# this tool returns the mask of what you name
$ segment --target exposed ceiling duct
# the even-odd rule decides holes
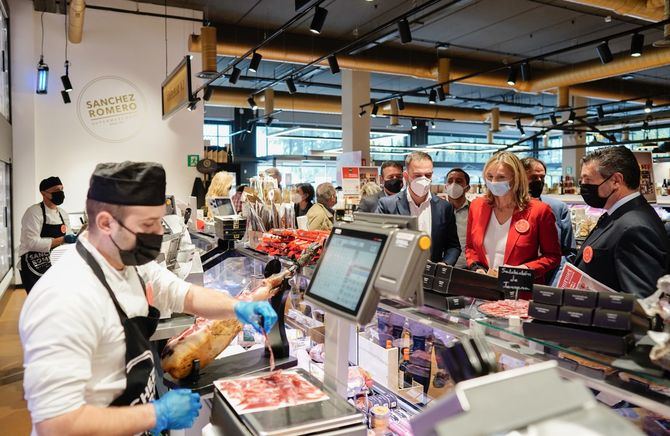
[[[300,93],[290,94],[286,92],[274,92],[274,110],[286,110],[302,112],[309,112],[341,114],[341,100],[339,96],[320,95]],[[412,117],[430,119],[446,119],[465,122],[486,122],[490,117],[491,111],[477,109],[461,108],[424,104],[405,103],[405,109],[397,114],[404,118]],[[214,90],[208,104],[212,106],[237,107],[246,107],[249,96],[254,91],[250,89],[219,87],[213,87]],[[530,121],[534,118],[526,114],[507,112],[500,112],[499,116],[500,122],[511,125],[515,123],[517,118]],[[391,106],[392,102],[388,102],[379,106],[378,116],[396,116]],[[258,103],[264,102],[264,94],[255,96]]]
[[[68,39],[70,43],[77,44],[82,42],[85,10],[86,6],[84,0],[71,0],[68,13],[68,19],[69,23],[68,30]]]
[[[664,19],[664,13],[663,0],[564,0],[568,2],[606,10],[618,15],[631,17],[647,21],[654,22],[660,21]]]

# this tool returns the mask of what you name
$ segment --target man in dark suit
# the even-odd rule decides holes
[[[589,234],[577,256],[575,263],[577,267],[597,280],[617,291],[635,294],[640,297],[646,297],[655,291],[658,278],[667,273],[670,260],[670,242],[658,215],[639,192],[640,176],[640,168],[634,155],[627,147],[617,146],[594,151],[583,158],[580,182],[581,195],[589,206],[606,209],[595,229]]]
[[[432,262],[443,262],[454,266],[461,252],[453,208],[450,203],[430,193],[431,180],[433,175],[433,160],[428,154],[421,152],[413,152],[406,157],[404,176],[407,188],[392,196],[380,199],[377,213],[411,216],[417,216],[419,229],[429,234],[432,240],[431,257]]]
[[[357,210],[357,211],[369,213],[375,213],[377,210],[379,199],[397,194],[403,188],[403,167],[401,163],[393,161],[384,161],[381,166],[381,179],[382,191],[375,195],[362,198]]]

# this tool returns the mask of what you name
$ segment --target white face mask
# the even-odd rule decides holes
[[[413,193],[419,197],[425,197],[430,191],[431,181],[432,180],[424,176],[421,176],[411,181],[410,188]]]
[[[511,189],[508,181],[495,182],[491,182],[487,180],[485,182],[488,189],[494,196],[501,197],[508,193]]]
[[[300,194],[294,193],[291,195],[291,199],[292,203],[296,203],[296,204],[301,202],[302,201],[302,197]]]
[[[452,184],[446,186],[446,192],[449,197],[453,199],[458,199],[462,197],[464,193],[464,189],[461,185],[456,183],[452,183]]]

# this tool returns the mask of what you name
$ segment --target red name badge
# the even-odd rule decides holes
[[[63,225],[65,224],[61,225],[61,233],[65,234],[67,229],[65,225]]]
[[[584,249],[583,254],[583,258],[584,262],[588,264],[589,263],[592,261],[593,257],[593,248],[590,246],[586,246]]]
[[[524,219],[520,220],[515,223],[515,228],[518,233],[523,234],[529,231],[530,227],[530,225],[528,221]]]

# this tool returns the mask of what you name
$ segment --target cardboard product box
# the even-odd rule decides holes
[[[446,298],[446,302],[447,310],[463,309],[466,305],[465,297],[459,296],[447,296]]]
[[[636,297],[632,294],[601,292],[598,295],[598,307],[606,309],[631,312],[634,309]]]
[[[452,268],[451,266],[443,265],[437,265],[436,263],[436,270],[435,275],[438,277],[444,278],[448,278],[451,276],[452,272]]]
[[[564,289],[563,296],[563,304],[567,306],[573,306],[589,308],[595,308],[597,303],[598,296],[598,292],[576,289]]]
[[[593,325],[597,327],[628,331],[632,330],[632,313],[622,311],[598,308],[594,311]]]
[[[586,326],[590,326],[592,322],[594,309],[585,307],[571,306],[562,306],[559,310],[558,320],[562,322]]]
[[[433,276],[425,275],[423,277],[423,288],[426,289],[432,289],[434,284],[434,278]]]
[[[559,306],[563,304],[563,296],[564,290],[562,289],[536,285],[533,289],[532,300],[538,303]]]
[[[445,279],[438,276],[436,276],[433,282],[433,286],[432,289],[437,292],[443,294],[447,294],[448,286],[449,282]]]
[[[537,319],[545,321],[556,321],[558,318],[558,314],[559,308],[558,306],[539,303],[534,300],[530,302],[528,315],[534,319]]]
[[[436,272],[436,266],[435,262],[427,261],[424,272],[424,276],[435,276]]]

